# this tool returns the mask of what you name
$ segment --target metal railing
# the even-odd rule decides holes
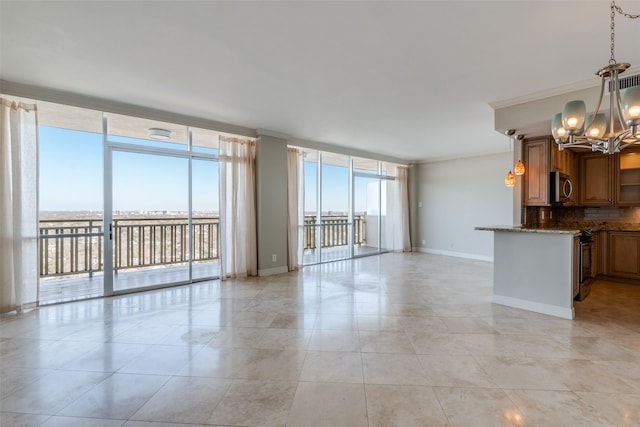
[[[186,217],[175,217],[118,218],[113,220],[112,234],[114,242],[113,253],[114,271],[147,267],[186,263],[189,259],[188,238],[188,221]],[[62,218],[40,221],[40,237],[39,241],[40,261],[40,278],[84,274],[92,275],[103,270],[103,220],[99,218],[79,219]],[[328,248],[348,245],[348,234],[351,225],[346,215],[322,215],[320,224],[316,224],[316,216],[309,215],[304,218],[303,250],[312,250],[317,248],[318,237],[322,248]],[[200,217],[192,219],[192,258],[194,262],[203,262],[219,259],[219,217]],[[353,222],[354,244],[360,245],[365,242],[366,231],[364,215],[356,215]]]
[[[189,223],[186,217],[164,217],[162,218],[120,218],[113,221],[112,234],[114,241],[113,255],[115,271],[144,267],[186,263],[189,257],[187,228]],[[102,219],[55,219],[40,221],[40,277],[49,277],[82,274],[88,273],[90,277],[96,272],[102,271],[103,225]],[[219,258],[218,244],[219,238],[219,217],[200,217],[192,219],[192,256],[194,262],[211,261]]]
[[[187,263],[189,258],[188,243],[188,219],[183,217],[169,218],[146,218],[134,219],[130,218],[114,219],[113,224],[114,254],[114,271],[135,268],[163,265]],[[218,259],[219,217],[214,217],[192,218],[192,227],[193,261],[208,261]]]
[[[346,215],[322,215],[320,224],[316,224],[316,216],[312,215],[305,215],[304,220],[304,227],[303,246],[304,250],[312,250],[317,248],[317,236],[320,235],[320,243],[322,248],[328,248],[348,245],[348,236],[350,224]],[[364,215],[355,215],[353,224],[354,230],[354,244],[360,245],[365,242],[366,231],[365,226]],[[319,233],[317,232],[319,227]]]
[[[40,269],[40,277],[46,277],[88,273],[91,277],[95,271],[102,271],[102,258],[103,219],[88,219],[82,220],[68,219],[40,220],[39,233]]]

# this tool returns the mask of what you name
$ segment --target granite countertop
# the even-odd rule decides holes
[[[475,227],[475,230],[488,231],[516,232],[529,233],[561,234],[581,235],[581,230],[577,229],[555,228],[527,228],[519,226],[481,226],[479,227]]]
[[[583,230],[587,229],[594,232],[603,231],[619,231],[640,232],[640,224],[634,223],[607,223],[589,222],[587,223],[581,223],[558,225],[549,225],[540,227],[508,226],[485,226],[475,227],[476,230],[491,231],[523,232],[536,233],[569,234],[579,234]]]

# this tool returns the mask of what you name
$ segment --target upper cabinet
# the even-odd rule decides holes
[[[550,172],[557,171],[569,176],[570,180],[575,181],[577,166],[576,153],[570,150],[559,151],[551,136],[527,139],[523,140],[523,159],[526,169],[523,184],[523,204],[530,206],[549,206]],[[574,181],[574,190],[571,195],[570,201],[563,205],[567,206],[575,205],[578,201],[576,184]]]
[[[526,169],[524,183],[524,194],[523,196],[524,204],[530,206],[545,206],[549,205],[549,161],[550,137],[528,139],[523,141],[523,160]]]
[[[559,151],[553,139],[550,139],[551,161],[551,172],[556,172],[556,171],[568,176],[570,181],[572,182],[572,191],[569,198],[569,201],[564,203],[564,206],[575,206],[578,202],[578,176],[577,172],[578,168],[577,161],[577,156],[575,152],[566,148],[562,151]]]
[[[573,191],[569,201],[565,202],[563,206],[584,206],[588,207],[605,206],[640,206],[640,147],[628,148],[614,155],[588,151],[576,152],[567,149],[559,151],[551,136],[526,139],[523,142],[523,159],[526,169],[523,182],[523,204],[527,206],[549,206],[550,172],[556,171],[568,176],[573,185]]]
[[[607,154],[597,153],[589,153],[579,155],[580,183],[580,197],[579,204],[583,206],[608,206],[613,204],[613,187],[612,183],[613,173],[613,156]]]
[[[629,206],[636,206],[640,205],[640,148],[629,148],[617,154],[616,163],[616,168],[617,173],[616,180],[616,200],[618,205]]]

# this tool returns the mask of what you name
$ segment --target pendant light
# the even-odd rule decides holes
[[[515,185],[516,179],[514,174],[510,171],[506,174],[504,181],[506,187],[514,187]]]
[[[513,174],[511,170],[509,170],[504,179],[504,183],[506,187],[514,187],[516,182],[515,175]],[[511,144],[511,137],[515,134],[515,130],[511,129],[508,130],[504,132],[509,138],[509,151],[510,155],[512,153]]]
[[[514,172],[516,176],[521,176],[525,174],[525,167],[524,163],[520,160],[518,160],[514,166]],[[516,136],[516,140],[521,141],[524,137],[525,136],[520,134]]]

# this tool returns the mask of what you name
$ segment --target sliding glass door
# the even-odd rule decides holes
[[[44,304],[108,295],[220,277],[219,168],[218,158],[220,133],[216,131],[44,102],[39,102],[39,210],[40,227],[39,246],[40,302]]]
[[[189,280],[190,243],[189,230],[189,158],[136,152],[112,150],[112,216],[111,227],[113,258],[113,292],[150,287],[166,284],[185,282]]]
[[[192,280],[215,277],[220,277],[220,262],[219,239],[220,234],[219,207],[219,163],[211,159],[192,158],[192,242],[191,246],[192,262]]]
[[[399,239],[395,226],[399,218],[399,208],[394,201],[395,185],[395,165],[370,159],[323,152],[310,149],[302,149],[304,156],[304,207],[305,217],[303,231],[304,264],[307,265],[375,254],[396,249],[395,244]]]
[[[351,258],[350,250],[351,224],[350,218],[349,165],[349,157],[344,155],[329,153],[321,153],[321,195],[319,231],[321,245],[320,262],[325,262]]]
[[[198,129],[193,130],[182,126],[110,114],[105,117],[105,163],[106,177],[105,204],[108,216],[105,220],[109,226],[105,249],[108,260],[105,270],[107,277],[105,285],[107,295],[168,286],[219,277],[219,171],[217,159],[217,132]]]
[[[354,212],[354,226],[353,255],[357,256],[375,253],[379,252],[380,236],[381,212],[380,197],[380,179],[376,177],[361,176],[355,175],[353,182]]]

